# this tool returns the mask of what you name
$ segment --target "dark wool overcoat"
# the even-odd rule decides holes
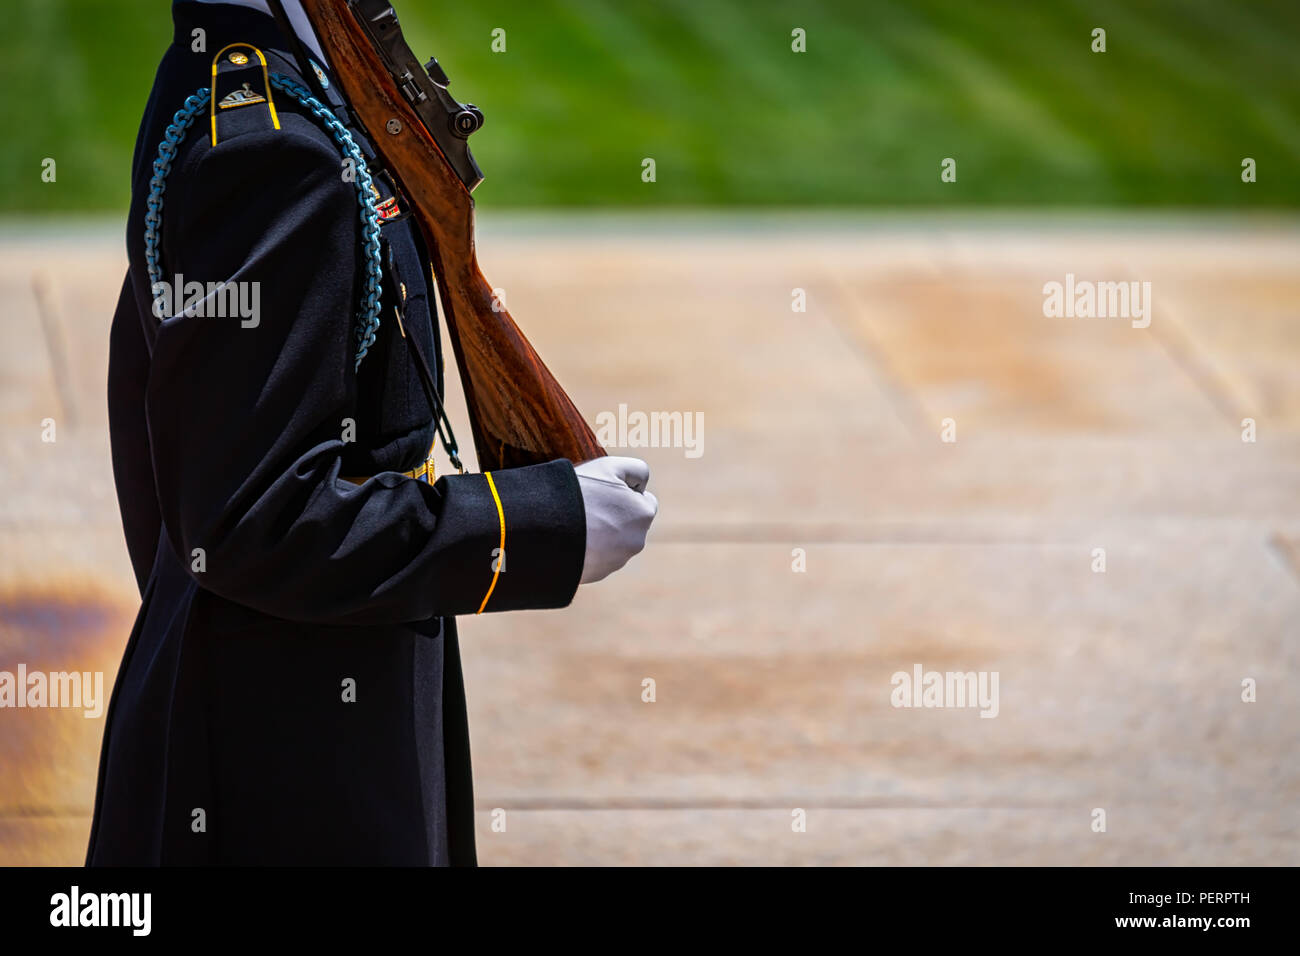
[[[433,282],[413,220],[398,218],[382,223],[385,260],[380,328],[358,370],[356,332],[364,257],[357,185],[341,175],[341,146],[309,112],[284,92],[271,93],[281,128],[274,128],[267,105],[223,99],[216,146],[205,108],[178,148],[166,182],[160,244],[163,281],[228,282],[258,289],[256,321],[158,310],[145,259],[146,204],[160,139],[187,97],[212,83],[212,58],[230,43],[248,43],[265,53],[269,70],[306,84],[273,19],[248,8],[183,2],[174,4],[175,38],[161,61],[136,142],[127,241],[129,267],[112,324],[108,394],[114,472],[125,537],[143,599],[106,714],[88,864],[473,864],[475,852],[469,735],[454,615],[477,612],[492,586],[486,612],[566,606],[578,587],[585,545],[585,517],[577,478],[567,461],[492,472],[496,495],[484,474],[446,475],[433,483],[400,474],[421,465],[434,437],[434,414],[421,388],[409,335],[417,340],[442,383]],[[346,116],[334,82],[326,91],[337,114]],[[499,571],[503,515],[509,562]],[[354,124],[352,134],[368,155],[372,149]]]

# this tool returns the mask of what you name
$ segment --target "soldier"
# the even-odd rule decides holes
[[[449,422],[421,385],[420,364],[443,382],[428,255],[388,182],[363,172],[372,148],[348,117],[319,50],[292,3],[294,28],[313,52],[313,78],[303,76],[264,3],[175,3],[175,40],[162,59],[137,139],[127,240],[129,267],[112,325],[108,392],[114,473],[128,549],[143,599],[108,708],[87,864],[474,864],[475,853],[468,725],[454,615],[567,606],[579,585],[607,576],[640,550],[657,507],[643,461],[604,457],[575,468],[565,460],[489,473],[434,477],[431,446]],[[378,236],[371,235],[362,210],[378,209]],[[361,174],[340,173],[359,157]]]

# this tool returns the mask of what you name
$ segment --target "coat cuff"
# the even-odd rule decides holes
[[[444,479],[457,499],[457,514],[472,515],[474,533],[464,539],[469,584],[462,613],[561,608],[570,604],[580,583],[586,548],[586,519],[580,485],[572,464],[563,458],[551,462],[472,475],[450,476]],[[504,560],[500,560],[503,519],[504,523]]]

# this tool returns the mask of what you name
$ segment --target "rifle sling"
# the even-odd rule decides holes
[[[463,473],[464,469],[459,457],[458,447],[449,417],[438,393],[438,389],[421,345],[416,337],[403,329],[402,335],[411,350],[422,387],[434,418],[437,434],[453,466]],[[398,269],[387,240],[383,238],[381,242],[389,273],[393,278],[396,289],[400,290],[402,286]],[[394,308],[404,313],[404,301]],[[433,330],[437,334],[436,322]]]

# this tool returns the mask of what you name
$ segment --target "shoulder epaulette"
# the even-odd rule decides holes
[[[335,140],[345,159],[351,160],[351,176],[361,209],[361,249],[363,260],[360,300],[355,331],[357,348],[354,367],[358,367],[374,341],[378,330],[382,281],[378,196],[364,154],[350,132],[327,105],[314,98],[306,88],[291,77],[269,72],[262,52],[251,44],[238,43],[225,46],[212,60],[212,88],[202,88],[190,95],[165,130],[154,162],[145,218],[144,256],[151,284],[156,287],[162,276],[161,250],[162,218],[167,177],[184,138],[200,112],[206,107],[210,117],[212,144],[214,148],[227,134],[226,115],[255,117],[261,128],[280,130],[280,121],[274,105],[274,91],[283,91]],[[267,110],[240,108],[256,107],[264,103]]]
[[[222,48],[213,58],[210,108],[210,127],[211,145],[216,146],[219,141],[250,130],[281,129],[274,101],[274,94],[265,56],[260,49],[248,43],[233,43]],[[264,109],[251,110],[242,108],[263,105]]]

